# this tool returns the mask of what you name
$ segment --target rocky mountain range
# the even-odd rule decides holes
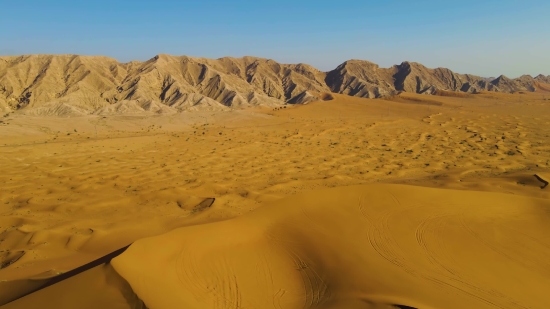
[[[459,91],[471,93],[482,91],[512,92],[521,91],[536,91],[538,83],[550,83],[550,75],[533,77],[526,75],[513,79],[502,76],[492,79],[466,74],[458,74],[444,68],[429,69],[419,63],[407,62],[387,68],[380,68],[377,64],[360,60],[348,60],[330,72],[323,72],[307,64],[280,64],[273,60],[253,57],[209,59],[180,56],[158,55],[145,62],[120,63],[112,58],[97,56],[59,55],[0,56],[0,111],[18,111],[35,115],[71,115],[127,113],[172,113],[180,111],[207,110],[221,110],[258,105],[277,106],[284,104],[302,104],[317,100],[322,93],[332,92],[367,98],[377,98],[394,95],[400,92],[412,92],[424,94],[433,94],[438,90]]]

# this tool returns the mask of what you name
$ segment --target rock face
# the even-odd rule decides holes
[[[550,75],[546,76],[545,76],[541,74],[534,78],[537,82],[539,82],[549,84],[550,84]]]
[[[70,55],[34,55],[26,56],[0,57],[0,111],[20,110],[36,115],[51,115],[123,113],[170,113],[180,111],[207,110],[224,110],[232,108],[260,105],[277,106],[285,103],[301,104],[317,100],[322,93],[333,92],[368,98],[375,98],[393,95],[401,91],[432,94],[439,90],[461,91],[473,93],[483,91],[513,92],[518,91],[536,91],[536,83],[550,83],[550,76],[523,76],[513,80],[503,76],[491,79],[465,74],[458,74],[443,68],[430,69],[418,63],[407,62],[388,68],[381,68],[372,62],[357,60],[347,61],[330,72],[322,72],[306,64],[281,64],[272,60],[254,57],[209,59],[180,56],[158,55],[145,62],[120,63],[113,58]]]
[[[429,69],[419,63],[407,62],[388,68],[380,68],[375,64],[367,61],[351,60],[344,63],[334,70],[327,73],[326,83],[333,92],[368,98],[376,98],[394,94],[401,91],[425,94],[434,94],[438,90],[463,91],[461,92],[476,93],[482,91],[513,92],[518,91],[536,91],[534,85],[536,81],[546,83],[546,77],[541,75],[536,78],[526,75],[513,80],[503,76],[496,78],[485,78],[468,74],[457,74],[446,68]]]
[[[345,62],[332,71],[327,73],[325,81],[330,88],[332,92],[340,93],[358,97],[373,98],[386,96],[395,94],[396,92],[394,79],[397,72],[396,66],[388,69],[380,68],[378,65],[371,62],[358,60],[351,60]]]
[[[396,67],[398,71],[396,75],[396,89],[401,91],[421,93],[431,94],[438,90],[443,90],[460,91],[474,93],[485,90],[498,90],[493,87],[482,77],[466,74],[457,74],[448,69],[444,68],[429,69],[419,63],[409,62],[404,62]]]
[[[307,65],[283,65],[271,60],[251,57],[235,58],[208,59],[159,55],[145,62],[133,62],[122,64],[111,58],[69,55],[63,56],[37,55],[35,56],[5,57],[0,58],[0,105],[19,110],[39,107],[41,113],[48,114],[60,109],[61,104],[69,105],[89,112],[101,111],[106,112],[138,112],[146,105],[162,105],[178,111],[187,110],[223,110],[232,107],[259,105],[277,106],[286,103],[304,103],[318,99],[318,93],[330,91],[324,83],[325,73]],[[119,107],[110,106],[122,102]],[[163,110],[157,107],[152,110]],[[66,105],[62,110],[67,111]]]

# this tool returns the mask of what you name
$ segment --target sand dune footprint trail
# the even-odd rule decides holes
[[[170,308],[366,308],[393,304],[418,308],[548,308],[550,303],[545,291],[550,290],[550,263],[546,258],[550,253],[550,228],[544,224],[550,215],[550,202],[546,200],[492,193],[444,190],[396,185],[372,185],[347,187],[314,192],[283,199],[245,216],[223,222],[182,228],[163,235],[138,241],[123,254],[112,261],[113,266],[129,283],[133,289],[149,308],[159,309]]]

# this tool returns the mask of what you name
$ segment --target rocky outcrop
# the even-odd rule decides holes
[[[496,87],[500,90],[503,89],[505,93],[506,92],[514,92],[523,90],[527,90],[514,80],[510,79],[507,77],[503,75],[501,75],[489,83]]]
[[[541,74],[537,76],[536,75],[535,80],[538,82],[543,83],[550,84],[550,75],[546,76],[545,76]]]
[[[374,98],[387,96],[403,91],[424,94],[435,94],[437,90],[458,91],[473,93],[484,91],[511,92],[520,91],[535,91],[534,83],[535,79],[529,76],[523,76],[515,80],[511,80],[504,76],[490,79],[468,74],[459,74],[445,68],[430,69],[418,63],[412,62],[405,62],[390,68],[381,68],[377,65],[367,61],[351,60],[346,62],[327,74],[326,83],[333,92],[368,98]]]
[[[345,62],[332,71],[327,74],[325,81],[332,92],[367,98],[374,98],[387,96],[395,94],[394,77],[397,72],[395,67],[387,69],[381,68],[378,65],[371,62],[358,60],[351,60]]]

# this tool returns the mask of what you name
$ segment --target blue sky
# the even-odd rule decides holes
[[[146,60],[159,53],[211,57],[255,55],[287,63],[308,63],[322,70],[330,70],[347,59],[365,59],[386,67],[406,61],[418,61],[429,67],[447,67],[459,73],[470,73],[488,77],[503,74],[513,78],[523,74],[550,74],[550,0],[485,0],[440,1],[426,0],[406,1],[402,0],[374,1],[301,1],[297,0],[261,1],[230,0],[180,1],[163,0],[155,1],[118,1],[0,0],[0,55],[36,54],[40,53],[61,54],[107,55],[123,62],[133,60]]]

